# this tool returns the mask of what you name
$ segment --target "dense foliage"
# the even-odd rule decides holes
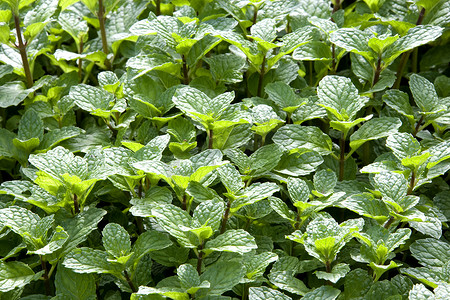
[[[0,299],[252,299],[447,299],[450,294],[450,189],[449,182],[450,156],[450,0],[367,0],[361,1],[293,0],[1,0],[0,11]]]

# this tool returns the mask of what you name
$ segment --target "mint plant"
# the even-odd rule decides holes
[[[20,299],[233,299],[250,300],[275,299],[447,299],[449,294],[450,146],[450,89],[448,44],[449,0],[376,1],[372,0],[253,0],[249,1],[123,0],[0,0],[0,299]]]

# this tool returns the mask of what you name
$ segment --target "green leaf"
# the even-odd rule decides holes
[[[279,190],[279,187],[275,183],[271,182],[267,182],[261,183],[258,182],[251,185],[239,193],[237,199],[234,200],[231,206],[231,212],[233,213],[239,210],[241,207],[255,203],[268,197]]]
[[[293,52],[292,56],[295,60],[308,61],[327,61],[331,60],[332,54],[329,46],[322,42],[316,41],[312,41],[300,47]]]
[[[246,271],[246,278],[249,280],[256,280],[263,275],[265,270],[269,264],[277,260],[279,256],[274,253],[270,252],[263,252],[259,254],[255,254],[249,251],[244,257],[243,261]]]
[[[427,25],[417,25],[409,30],[406,35],[396,40],[387,50],[384,54],[384,62],[387,64],[391,63],[397,57],[402,53],[428,43],[435,40],[441,36],[442,32],[442,28],[437,26]]]
[[[374,219],[380,222],[386,221],[389,217],[389,213],[390,211],[386,205],[382,200],[374,198],[372,194],[366,193],[360,194],[352,195],[348,197],[343,201],[339,204],[344,207],[359,214],[359,215]]]
[[[105,226],[102,232],[103,237],[102,242],[105,249],[108,253],[117,258],[121,257],[126,256],[130,253],[131,248],[131,244],[130,237],[127,231],[123,227],[118,224],[114,223],[110,223]]]
[[[8,227],[14,232],[22,236],[27,244],[32,245],[37,248],[41,248],[38,246],[43,246],[41,238],[46,237],[47,232],[53,224],[53,216],[41,219],[38,215],[34,213],[27,209],[21,207],[15,206],[11,206],[0,210],[0,223],[4,226]]]
[[[21,262],[17,261],[6,262],[0,261],[0,292],[7,292],[12,290],[16,288],[20,288],[28,284],[32,281],[37,280],[43,273],[43,271],[35,274],[31,268],[27,265]]]
[[[152,212],[155,216],[158,223],[163,229],[171,235],[178,239],[181,244],[186,247],[193,247],[193,245],[188,238],[186,234],[179,226],[181,225],[189,228],[191,224],[191,217],[187,213],[187,212],[178,207],[169,204],[161,206],[152,210]]]
[[[341,291],[337,289],[330,286],[322,286],[306,294],[305,295],[302,299],[307,300],[332,300],[336,299],[339,295]]]
[[[92,273],[119,274],[123,271],[123,266],[116,262],[109,261],[107,252],[84,247],[81,248],[77,248],[71,251],[64,259],[63,264],[66,268],[72,269],[75,273]]]
[[[309,290],[303,282],[297,278],[294,277],[295,273],[292,271],[279,271],[273,272],[273,271],[269,273],[269,278],[270,282],[279,288],[287,291],[294,294],[303,296],[309,292]]]
[[[430,238],[425,239],[417,240],[410,246],[411,253],[421,264],[425,266],[438,268],[443,266],[450,261],[450,245],[447,243],[436,239]]]
[[[438,163],[447,159],[450,157],[450,146],[449,148],[450,142],[448,141],[444,141],[431,147],[426,152],[431,154],[427,164],[427,168],[432,168],[432,167],[437,165]]]
[[[90,274],[79,274],[74,272],[69,269],[65,268],[62,264],[58,264],[57,270],[55,278],[55,282],[56,294],[66,299],[81,300],[91,300],[96,298],[96,292],[95,277]]]
[[[267,84],[265,87],[265,91],[268,95],[270,100],[272,100],[278,107],[291,114],[300,106],[305,103],[304,99],[297,96],[289,85],[280,81],[275,82]]]
[[[333,261],[340,250],[352,237],[352,232],[356,232],[361,230],[364,223],[363,219],[351,219],[339,225],[331,216],[325,215],[320,215],[309,223],[304,234],[301,234],[299,230],[295,231],[292,235],[285,236],[289,239],[303,244],[308,254],[320,260],[324,263]]]
[[[321,80],[317,91],[319,98],[318,105],[322,106],[329,112],[329,116],[331,120],[349,121],[353,120],[355,116],[365,105],[370,100],[366,97],[361,97],[358,95],[358,91],[349,78],[338,76],[328,75]]]
[[[225,209],[225,205],[223,201],[215,200],[208,200],[202,202],[198,205],[194,211],[192,221],[192,226],[198,227],[205,226],[210,226],[213,231],[219,230],[220,225]]]
[[[275,168],[280,160],[282,153],[279,146],[275,144],[269,144],[271,145],[266,145],[257,149],[250,157],[249,162],[250,170],[246,170],[243,174],[249,175],[255,177],[261,176],[269,172],[274,168]]]
[[[249,300],[259,300],[272,299],[287,300],[291,300],[292,298],[276,290],[263,286],[259,287],[250,287],[249,290]]]
[[[209,241],[205,244],[205,252],[208,253],[214,251],[222,251],[233,252],[241,254],[245,253],[257,248],[254,237],[242,229],[236,230],[228,230],[224,233],[218,236],[214,239]]]
[[[234,166],[230,165],[232,164],[226,164],[216,169],[219,174],[221,180],[227,190],[228,193],[235,194],[244,187],[244,183],[242,181],[241,176]],[[231,152],[225,152],[226,156],[227,155]]]
[[[57,223],[61,225],[65,229],[69,236],[68,241],[64,244],[61,256],[62,256],[68,253],[78,245],[82,242],[86,240],[91,232],[96,229],[98,224],[106,213],[106,211],[102,209],[96,208],[88,208],[90,209],[81,212],[75,216],[68,217],[66,216],[57,217]]]
[[[346,276],[344,280],[344,295],[345,295],[344,299],[356,299],[363,298],[370,288],[372,284],[373,280],[370,276],[366,270],[356,269],[349,272]]]
[[[292,201],[295,205],[296,202],[306,202],[309,200],[310,190],[307,184],[304,180],[290,177],[287,182],[287,188]]]
[[[195,120],[203,124],[206,129],[209,129],[213,121],[218,120],[230,104],[234,99],[234,92],[230,92],[222,94],[213,99],[209,98],[206,94],[192,87],[184,87],[177,90],[174,95],[173,101],[178,108]]]
[[[432,300],[436,299],[433,293],[429,290],[422,284],[415,284],[413,288],[410,290],[408,299],[413,300],[432,299]]]
[[[410,134],[397,132],[399,133],[394,133],[388,136],[386,140],[386,146],[392,150],[395,156],[401,160],[405,158],[410,157],[416,155],[420,152],[421,148],[420,143]]]
[[[275,134],[272,139],[273,139],[274,143],[278,144],[282,149],[294,152],[300,151],[300,148],[306,148],[318,152],[319,154],[326,155],[331,153],[332,145],[330,137],[322,132],[319,128],[312,126],[304,126],[288,124],[280,128]]]
[[[421,76],[416,74],[412,74],[410,78],[409,85],[415,101],[418,106],[423,113],[432,112],[436,112],[441,110],[445,108],[440,105],[436,91],[433,84],[425,78]]]
[[[290,210],[284,201],[276,197],[269,197],[269,201],[271,208],[283,218],[289,221],[293,224],[296,222],[295,218],[297,217],[296,216],[294,212]]]
[[[243,75],[242,70],[246,65],[245,58],[239,56],[232,53],[228,53],[224,54],[215,55],[210,57],[205,57],[203,60],[210,66],[210,70],[214,79],[219,82],[230,83],[237,83],[243,81]]]
[[[163,233],[156,231],[147,231],[139,235],[138,239],[134,243],[132,249],[133,255],[131,261],[135,263],[139,261],[144,255],[150,252],[165,249],[173,244],[172,243],[167,235]]]
[[[346,275],[350,270],[349,264],[341,263],[336,265],[334,265],[330,273],[323,271],[316,271],[315,273],[318,278],[321,279],[327,280],[332,282],[335,283],[340,279],[345,277]]]
[[[399,37],[400,36],[396,35],[394,36],[384,36],[380,38],[376,37],[371,38],[368,43],[369,47],[380,56],[385,50],[386,49],[396,41]]]
[[[354,150],[358,149],[359,147],[367,141],[373,140],[388,136],[393,133],[397,132],[400,127],[402,123],[398,118],[388,117],[380,117],[371,120],[365,123],[356,131],[350,136],[350,147]]]
[[[38,138],[40,142],[43,140],[44,132],[44,124],[42,120],[36,111],[32,109],[28,109],[22,117],[19,123],[18,135],[18,139],[25,141],[34,138]]]
[[[180,278],[181,287],[189,293],[191,294],[195,293],[198,289],[203,288],[209,288],[210,286],[209,282],[205,281],[201,283],[200,278],[197,272],[193,266],[189,264],[183,264],[177,268],[177,273],[179,280]]]
[[[342,28],[335,31],[330,34],[330,41],[337,46],[343,48],[347,51],[355,53],[361,55],[366,58],[369,62],[374,60],[376,58],[374,54],[368,45],[369,41],[373,36],[373,35],[364,31],[354,28]]]
[[[112,95],[101,89],[95,88],[95,87],[83,84],[71,87],[69,95],[73,100],[75,104],[84,110],[93,113],[98,113],[110,110],[110,105],[114,100]]]
[[[309,151],[302,153],[294,153],[287,155],[283,155],[278,165],[273,171],[279,173],[284,174],[295,177],[308,175],[316,170],[318,166],[322,164],[324,160],[321,155],[314,151]],[[300,150],[305,151],[305,148]]]
[[[231,288],[238,284],[243,277],[245,273],[243,267],[240,263],[232,261],[225,262],[223,261],[219,261],[207,267],[204,273],[200,277],[200,281],[206,281],[210,282],[209,295],[220,295],[224,292],[233,289]]]
[[[402,174],[391,172],[382,172],[375,175],[374,179],[375,185],[377,189],[382,195],[384,197],[391,199],[396,202],[400,202],[407,194],[408,185],[406,178]]]
[[[65,11],[63,7],[60,9],[64,10],[59,14],[58,22],[63,30],[69,33],[78,44],[83,37],[83,36],[87,35],[89,29],[88,25],[86,21],[82,19],[83,14],[75,9],[70,8]]]
[[[257,41],[262,41],[271,42],[275,39],[277,35],[276,28],[275,29],[276,22],[272,19],[264,19],[254,24],[251,28],[251,37],[255,39]]]
[[[320,194],[324,196],[326,196],[332,193],[335,186],[337,182],[337,177],[335,172],[329,169],[325,170],[321,170],[315,173],[314,177],[314,187],[316,191]]]

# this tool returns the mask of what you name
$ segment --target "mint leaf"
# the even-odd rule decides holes
[[[314,176],[314,185],[315,191],[324,196],[331,194],[337,182],[337,177],[335,172],[331,170],[327,169],[329,170],[321,170],[317,172]]]
[[[365,143],[366,141],[373,140],[388,136],[393,133],[398,131],[396,130],[401,127],[401,122],[398,118],[386,117],[382,117],[373,119],[365,123],[356,131],[350,136],[350,147],[354,150],[358,149],[361,145]]]
[[[77,273],[92,273],[119,274],[123,270],[123,266],[116,262],[111,262],[108,260],[108,256],[107,252],[84,247],[72,250],[69,254],[67,254],[62,264],[67,268],[71,269]]]
[[[420,143],[410,134],[406,133],[394,133],[387,137],[386,146],[392,150],[395,156],[401,160],[402,159],[413,156],[419,153],[421,149]]]
[[[413,74],[410,79],[409,85],[415,101],[418,106],[423,113],[430,112],[436,112],[444,108],[439,105],[438,96],[435,89],[433,84],[423,77],[417,74]]]
[[[286,295],[285,295],[278,291],[264,286],[260,287],[251,287],[249,290],[249,300],[255,300],[274,299],[287,300],[291,300],[292,298]]]
[[[384,197],[387,197],[395,201],[399,201],[407,195],[407,181],[405,177],[401,174],[390,172],[383,172],[375,175],[374,180],[376,187]]]
[[[373,35],[364,31],[354,28],[342,28],[335,31],[330,34],[330,41],[336,45],[346,50],[363,56],[369,61],[374,60],[374,54],[368,45],[369,40]]]
[[[208,291],[209,295],[220,295],[225,291],[229,290],[240,282],[244,275],[244,271],[243,267],[240,263],[231,261],[227,262],[220,261],[208,267],[205,271],[200,277],[200,281],[206,281],[210,282],[210,287]]]
[[[322,286],[306,294],[305,295],[302,299],[307,300],[313,300],[317,299],[332,300],[336,299],[339,295],[341,291],[337,289],[330,286]]]
[[[10,262],[6,262],[0,261],[0,289],[1,293],[10,291],[16,288],[20,288],[26,285],[32,281],[37,280],[43,273],[43,271],[35,274],[31,268],[27,265],[21,262],[15,261]]]
[[[114,257],[119,258],[125,256],[129,254],[131,249],[131,244],[130,237],[127,231],[121,226],[117,224],[113,223],[108,223],[105,227],[102,232],[103,237],[102,239],[103,245],[106,251]]]
[[[296,95],[293,91],[291,87],[284,82],[278,81],[279,82],[270,83],[265,86],[265,92],[269,95],[269,99],[273,101],[278,107],[291,114],[299,107],[304,104],[304,100]]]
[[[223,214],[225,210],[225,206],[224,202],[217,200],[209,200],[202,202],[198,205],[194,211],[192,219],[192,225],[196,227],[206,226],[210,226],[213,231],[218,230],[222,219]]]
[[[221,180],[228,192],[232,194],[236,194],[238,191],[244,187],[244,184],[241,179],[241,176],[237,170],[230,164],[225,164],[217,169],[218,174],[219,173]],[[228,156],[231,152],[225,152]],[[246,160],[248,158],[247,157],[242,153],[245,157]]]
[[[441,36],[442,32],[442,28],[437,26],[427,25],[418,25],[408,31],[406,35],[400,38],[395,42],[387,50],[384,54],[386,58],[383,60],[387,63],[391,62],[402,53],[435,40]]]
[[[220,251],[235,252],[241,254],[245,253],[257,248],[254,238],[248,233],[241,229],[236,230],[228,230],[224,233],[218,236],[214,239],[209,241],[205,244],[205,252],[207,253],[211,251]]]
[[[331,153],[332,144],[331,140],[328,135],[324,134],[319,128],[313,126],[309,126],[291,125],[289,124],[284,126],[277,131],[273,137],[273,141],[277,144],[283,149],[294,152],[299,150],[301,148],[307,148],[315,151],[322,155],[326,155]]]
[[[95,290],[95,277],[90,274],[82,274],[76,273],[66,268],[60,263],[57,268],[55,279],[56,295],[57,295],[63,298],[65,297],[68,299],[77,299],[82,300],[95,299],[96,295]]]
[[[365,97],[361,97],[358,95],[358,91],[349,78],[330,75],[323,78],[320,82],[317,92],[318,92],[319,100],[317,104],[324,107],[329,112],[329,116],[331,120],[347,121],[354,120],[356,113],[362,109],[368,101],[369,99]]]
[[[350,267],[346,264],[345,263],[341,263],[336,265],[332,268],[331,272],[317,271],[315,273],[318,278],[330,281],[334,283],[336,283],[339,279],[344,278],[346,274],[350,271]]]
[[[272,271],[269,275],[269,279],[271,283],[278,287],[291,293],[304,296],[309,290],[304,283],[300,280],[294,277],[294,271],[275,271],[277,272]]]
[[[450,246],[449,244],[439,240],[430,238],[418,240],[411,245],[411,252],[414,257],[423,265],[431,267],[442,267],[450,260],[449,249],[450,251]]]

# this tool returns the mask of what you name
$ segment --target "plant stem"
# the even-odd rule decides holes
[[[231,205],[231,201],[229,200],[228,200],[225,212],[222,220],[220,234],[224,233],[226,229],[227,221],[229,218],[230,209]]]
[[[416,181],[416,173],[414,169],[413,172],[412,172],[410,181],[409,186],[407,192],[408,195],[411,195],[414,189]]]
[[[330,72],[330,74],[336,74],[336,61],[335,46],[336,45],[332,44],[332,68]]]
[[[187,85],[189,84],[189,77],[187,64],[185,55],[182,55],[182,60],[183,64],[182,66],[183,72],[184,84]]]
[[[197,271],[200,276],[202,268],[203,253],[204,241],[202,241],[198,247],[197,249],[198,251],[197,269]]]
[[[208,141],[208,149],[213,149],[213,134],[214,134],[212,129],[209,130]]]
[[[45,292],[46,296],[49,296],[51,292],[50,285],[49,277],[48,274],[48,270],[47,265],[45,259],[44,261],[41,255],[40,258],[40,259],[42,270],[44,270],[43,279],[44,277]]]
[[[331,267],[331,263],[328,259],[326,262],[326,271],[327,273],[331,273],[332,269]]]
[[[300,226],[301,222],[300,223],[301,218],[300,216],[301,212],[300,208],[297,208],[296,221],[294,229],[297,230],[301,227]]]
[[[159,0],[155,0],[155,5],[156,7],[155,12],[156,16],[159,16],[161,13],[161,1]]]
[[[30,67],[26,50],[26,44],[24,44],[22,37],[20,25],[20,19],[18,14],[15,14],[14,17],[15,26],[18,42],[17,48],[19,51],[22,61],[26,78],[27,82],[27,88],[31,88],[33,85],[33,79]]]
[[[131,279],[127,271],[125,269],[124,271],[124,275],[127,282],[129,286],[133,293],[137,292],[138,291],[131,280]]]
[[[79,83],[81,83],[83,79],[82,74],[82,58],[79,58],[78,61],[78,71]],[[82,54],[84,45],[83,44],[83,37],[80,39],[79,54]]]
[[[388,229],[394,221],[395,219],[392,215],[386,223],[385,222],[384,228]]]
[[[257,6],[254,6],[254,10],[252,22],[254,24],[257,22],[258,8]]]
[[[421,115],[421,117],[418,121],[414,129],[413,136],[416,137],[416,136],[419,131],[420,126],[423,121],[424,117],[424,115]]]
[[[78,198],[77,194],[73,194],[74,210],[76,215],[77,214],[80,212],[79,206],[78,199]]]
[[[405,66],[412,51],[413,50],[411,50],[402,54],[396,75],[397,77],[393,87],[393,89],[399,89]],[[417,19],[416,25],[420,25],[422,22],[425,15],[425,8],[422,8],[419,14],[418,21]]]
[[[105,25],[105,18],[106,20],[105,13],[105,9],[103,5],[103,0],[99,0],[99,6],[98,17],[100,28],[102,43],[103,51],[107,56],[109,52],[108,49]],[[111,69],[111,65],[109,60],[107,58],[105,61],[105,65],[107,69]]]
[[[411,70],[414,73],[418,73],[418,48],[414,48],[412,51],[412,55]]]
[[[336,0],[336,3],[333,7],[333,9],[332,14],[333,14],[340,9],[340,0]]]
[[[342,181],[344,178],[345,158],[345,139],[346,137],[343,131],[341,136],[340,143],[340,150],[339,169],[339,181]]]
[[[248,231],[248,229],[250,226],[252,222],[252,219],[250,218],[246,218],[246,222],[243,228],[245,231]]]
[[[261,97],[262,93],[262,89],[265,72],[266,55],[264,55],[261,67],[259,79],[257,91],[257,96],[260,97]]]
[[[187,209],[187,203],[186,194],[184,194],[182,198],[182,209],[185,210]]]
[[[240,299],[244,300],[248,299],[248,296],[249,288],[248,284],[244,283],[243,285],[242,298]]]
[[[381,55],[380,55],[377,62],[377,66],[375,70],[374,79],[373,77],[372,87],[374,87],[379,80],[381,72],[381,62],[382,60]]]

